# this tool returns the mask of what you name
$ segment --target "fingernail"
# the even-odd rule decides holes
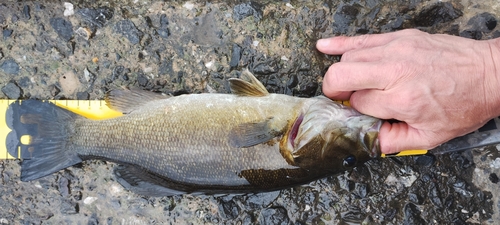
[[[319,39],[317,42],[316,46],[318,47],[316,48],[323,48],[328,47],[329,41],[326,39]]]

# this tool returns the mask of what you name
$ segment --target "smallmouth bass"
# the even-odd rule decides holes
[[[305,183],[352,168],[380,155],[378,133],[381,123],[379,119],[367,116],[322,96],[302,98],[278,94],[269,94],[265,88],[248,70],[241,74],[243,79],[233,78],[229,80],[233,94],[193,94],[169,97],[140,90],[116,90],[109,93],[106,100],[110,107],[126,114],[120,117],[104,120],[90,120],[47,102],[28,100],[12,104],[7,111],[7,124],[13,130],[8,136],[8,148],[28,148],[32,158],[23,160],[21,166],[21,180],[28,181],[43,177],[88,159],[100,159],[120,164],[114,171],[119,183],[128,189],[142,195],[157,196],[167,196],[188,193],[245,193],[277,190]],[[24,144],[19,141],[22,135],[31,135],[30,143]]]

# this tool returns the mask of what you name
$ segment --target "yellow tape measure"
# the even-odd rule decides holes
[[[90,119],[100,120],[101,119],[107,119],[117,117],[122,115],[122,113],[113,110],[109,108],[103,100],[48,100],[51,102],[62,108],[64,108]],[[11,131],[6,122],[6,113],[8,108],[10,104],[17,100],[0,100],[0,140],[2,141],[0,145],[0,159],[14,159],[21,158],[18,156],[13,156],[8,153],[6,146],[7,135]]]
[[[97,120],[114,118],[122,115],[122,113],[111,109],[107,106],[104,100],[47,100],[53,103],[62,108],[64,108],[78,114],[88,118]],[[15,159],[20,158],[18,155],[14,156],[9,154],[5,145],[7,138],[8,133],[11,131],[6,122],[6,113],[8,108],[10,104],[17,100],[0,100],[0,140],[3,140],[0,145],[0,159]],[[381,158],[382,157],[402,156],[421,155],[426,154],[428,150],[409,150],[394,154],[388,155],[382,154]],[[343,101],[339,103],[346,105],[350,103],[347,101]]]

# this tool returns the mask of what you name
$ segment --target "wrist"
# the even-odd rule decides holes
[[[489,96],[485,96],[491,99],[490,106],[491,106],[490,113],[490,117],[495,117],[500,116],[500,38],[495,39],[487,40],[488,45],[490,54],[485,54],[485,60],[484,64],[486,68],[485,69],[485,76],[491,79],[487,79],[485,85],[490,85],[489,92]]]

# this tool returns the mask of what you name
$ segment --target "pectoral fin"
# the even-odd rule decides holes
[[[241,77],[244,79],[234,78],[230,78],[229,80],[230,86],[232,93],[237,95],[244,96],[250,96],[259,97],[269,95],[269,93],[267,90],[259,80],[247,69],[242,72]]]
[[[244,148],[253,146],[262,143],[264,143],[280,135],[280,132],[272,129],[270,125],[273,118],[267,120],[262,122],[249,123],[245,123],[238,126],[232,129],[229,138],[229,142],[231,146],[239,148]]]
[[[133,89],[112,90],[108,93],[105,98],[106,103],[111,109],[119,111],[123,113],[129,113],[151,101],[169,98],[166,96],[148,91],[137,89]]]

